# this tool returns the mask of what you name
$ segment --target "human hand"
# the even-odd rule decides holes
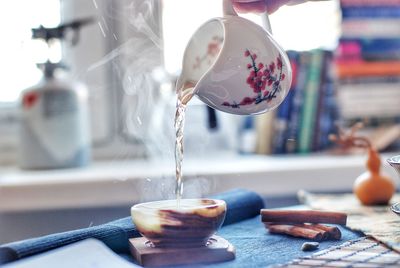
[[[289,5],[293,5],[302,3],[308,1],[306,0],[231,0],[235,9],[239,12],[244,13],[252,12],[255,13],[262,13],[266,11],[270,14],[274,12],[280,7],[287,4]]]

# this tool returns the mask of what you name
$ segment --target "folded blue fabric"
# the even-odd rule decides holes
[[[0,246],[0,264],[9,262],[60,247],[72,243],[88,238],[95,238],[100,240],[106,244],[109,248],[118,253],[127,253],[129,250],[128,239],[134,237],[140,236],[133,223],[130,216],[112,222],[97,226],[40,237],[7,244]],[[260,211],[264,206],[263,199],[256,193],[251,191],[240,189],[236,189],[213,196],[211,198],[222,199],[227,203],[227,212],[224,225],[235,223],[259,215]]]

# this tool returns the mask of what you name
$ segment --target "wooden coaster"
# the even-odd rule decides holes
[[[235,248],[226,240],[218,236],[212,236],[209,240],[209,242],[207,246],[195,248],[160,248],[154,247],[145,237],[133,238],[129,240],[131,254],[140,265],[145,266],[159,266],[174,265],[187,264],[210,263],[232,260],[235,258]]]

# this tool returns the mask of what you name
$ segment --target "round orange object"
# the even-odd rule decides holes
[[[381,163],[379,155],[377,151],[369,147],[369,156],[367,162],[367,171],[362,174],[356,179],[354,184],[353,191],[363,205],[383,205],[388,204],[395,191],[395,186],[392,180],[388,177],[380,174],[380,169]]]

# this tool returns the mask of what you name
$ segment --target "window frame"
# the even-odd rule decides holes
[[[128,0],[109,1],[105,0],[83,1],[77,0],[61,1],[61,21],[67,22],[77,18],[96,17],[96,23],[80,31],[80,43],[74,47],[63,45],[63,58],[67,59],[74,78],[85,80],[83,75],[96,61],[100,62],[105,57],[110,57],[111,53],[133,38],[149,39],[150,37],[143,33],[139,27],[133,27],[130,23],[133,17],[144,13],[144,23],[148,23],[154,33],[161,39],[162,20],[161,13],[162,0],[151,0],[144,2],[137,0],[133,2]],[[120,73],[126,71],[127,65],[122,63],[131,60],[128,58],[108,64],[89,81],[85,81],[88,88],[95,87],[98,82],[107,85],[101,93],[103,98],[96,102],[95,98],[89,99],[92,122],[107,118],[107,125],[103,125],[102,136],[93,140],[93,159],[98,160],[122,158],[142,157],[146,156],[146,150],[139,138],[129,134],[124,126],[125,122],[122,109],[123,104],[130,105],[130,101],[124,92]],[[17,164],[18,150],[18,101],[14,103],[0,103],[0,122],[10,118],[8,123],[0,126],[0,165]],[[156,97],[159,85],[155,82],[151,87],[152,94]],[[159,65],[163,67],[163,59],[162,48],[159,47]],[[92,134],[100,131],[92,124]],[[152,13],[147,12],[149,7],[153,9]],[[105,38],[102,32],[107,31]],[[112,90],[106,87],[111,85]],[[88,49],[91,53],[87,53]]]

